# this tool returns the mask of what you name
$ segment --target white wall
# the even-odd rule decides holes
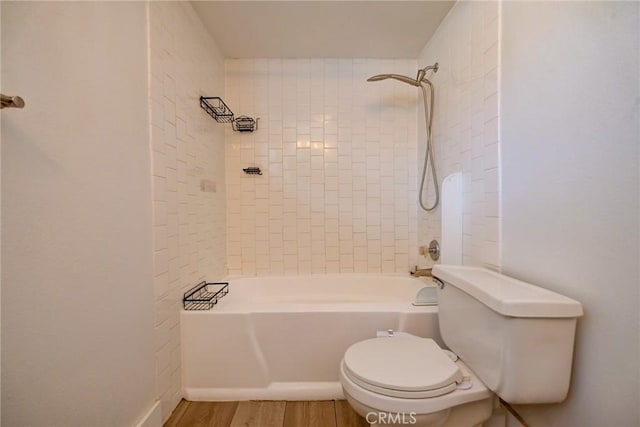
[[[233,274],[294,274],[334,272],[407,272],[416,254],[416,88],[394,81],[366,83],[368,76],[384,73],[415,74],[416,60],[316,59],[283,60],[279,59],[226,60],[226,98],[231,109],[237,114],[260,118],[258,132],[243,134],[227,130],[228,246],[229,271]],[[258,165],[264,172],[262,176],[243,175],[242,168]]]
[[[503,260],[503,271],[582,301],[586,315],[578,323],[573,381],[568,399],[562,404],[519,408],[532,426],[585,427],[626,427],[640,425],[639,290],[639,129],[639,4],[604,2],[505,2],[503,6],[502,81]]]
[[[500,225],[499,194],[499,155],[500,145],[498,129],[499,125],[499,42],[500,8],[498,2],[457,2],[419,55],[418,66],[423,67],[439,62],[439,72],[427,75],[435,87],[435,104],[433,122],[433,139],[438,177],[440,188],[444,177],[456,172],[463,172],[463,263],[469,265],[484,265],[494,268],[500,267],[499,231]],[[420,210],[418,215],[419,245],[427,245],[434,237],[439,239],[441,231],[440,218],[441,207],[429,213]],[[424,123],[424,111],[422,105],[419,112],[418,139],[419,172],[421,174],[426,143],[426,127]],[[434,202],[434,192],[431,179],[425,184],[428,206]]]
[[[1,335],[1,321],[2,317],[1,310],[2,278],[2,261],[1,263],[2,255],[1,243],[2,241],[2,210],[0,207],[0,424],[1,426],[2,414],[1,410],[2,406],[1,392],[2,388],[1,382],[2,374],[2,361],[1,354],[2,356]],[[2,144],[2,134],[1,130],[2,124],[2,119],[0,115],[0,206],[1,208],[2,196],[1,198],[2,190],[2,164],[1,160]],[[1,38],[0,41],[0,58],[2,58],[2,53]],[[0,87],[2,87],[2,73],[0,73]],[[2,7],[0,7],[0,24],[2,17]]]
[[[134,424],[148,411],[155,399],[153,368],[153,303],[151,243],[151,199],[147,93],[146,16],[144,3],[45,3],[2,2],[2,91],[23,96],[27,105],[23,110],[2,110],[2,423],[7,426],[125,426]]]
[[[155,364],[158,395],[161,401],[163,419],[167,419],[182,397],[179,313],[182,307],[182,294],[189,288],[204,280],[213,281],[226,275],[226,231],[224,127],[209,116],[199,107],[199,96],[224,96],[224,63],[217,47],[188,2],[152,2],[149,7],[150,19],[150,91],[152,150],[155,331]],[[201,191],[202,180],[215,184],[215,192]]]

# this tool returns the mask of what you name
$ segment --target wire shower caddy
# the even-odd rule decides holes
[[[202,282],[185,293],[183,297],[183,306],[185,310],[208,310],[215,306],[220,300],[223,297],[229,293],[229,282],[220,282],[208,283],[204,281]]]
[[[231,110],[220,97],[206,97],[200,96],[200,106],[213,118],[220,123],[231,123],[234,131],[243,132],[255,132],[258,128],[258,118],[254,119],[250,117],[244,116],[234,117],[234,114]]]

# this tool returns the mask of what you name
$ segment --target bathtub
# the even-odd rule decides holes
[[[412,306],[416,293],[428,283],[422,279],[398,276],[334,275],[230,278],[229,293],[210,311],[181,311],[182,367],[184,397],[189,400],[202,401],[246,400],[324,400],[344,398],[338,379],[339,365],[345,350],[353,343],[376,336],[376,332],[391,329],[434,339],[441,344],[437,320],[437,306]]]

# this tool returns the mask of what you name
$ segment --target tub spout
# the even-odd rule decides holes
[[[416,265],[413,270],[409,272],[411,275],[415,277],[432,277],[432,268],[418,269],[418,268]]]

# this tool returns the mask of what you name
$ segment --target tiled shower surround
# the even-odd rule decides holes
[[[500,177],[499,168],[500,137],[499,132],[499,82],[500,63],[499,58],[500,4],[496,2],[457,2],[419,56],[418,63],[422,66],[436,62],[440,62],[440,71],[430,77],[435,86],[436,98],[433,128],[437,170],[440,182],[448,175],[455,172],[463,172],[463,264],[499,268],[501,264],[499,249],[500,217],[499,194]],[[440,209],[432,213],[420,212],[418,229],[421,243],[440,236]],[[418,123],[419,158],[424,155],[425,132],[423,122]],[[422,108],[418,117],[423,117]]]
[[[416,60],[324,59],[249,59],[226,61],[226,102],[236,114],[259,118],[259,131],[252,133],[239,133],[226,130],[227,225],[227,259],[230,274],[279,274],[377,272],[407,272],[415,258],[417,221],[416,200],[416,111],[417,93],[416,88],[390,81],[373,83],[365,82],[370,75],[390,72],[412,75],[416,72]],[[264,175],[245,175],[242,169],[251,166],[260,167]]]
[[[225,225],[224,129],[199,108],[199,96],[220,95],[224,89],[224,63],[215,44],[204,28],[189,3],[163,2],[150,2],[149,7],[151,141],[152,157],[155,316],[156,366],[156,386],[164,420],[182,398],[179,313],[182,307],[182,295],[185,290],[203,280],[220,278],[226,276]],[[211,190],[215,182],[215,192],[201,190],[203,179],[207,190]]]

